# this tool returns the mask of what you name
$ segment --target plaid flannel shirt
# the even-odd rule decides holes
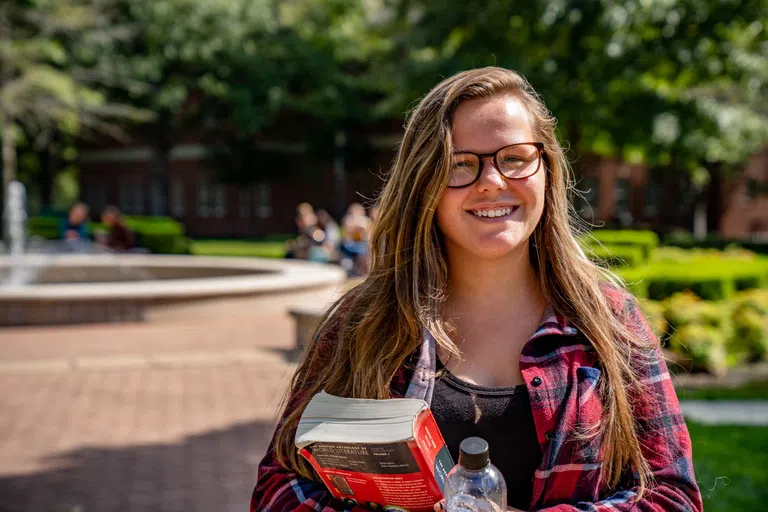
[[[603,411],[596,390],[601,374],[594,350],[581,333],[564,318],[548,310],[540,326],[522,350],[520,368],[529,393],[537,433],[543,456],[541,463],[533,476],[533,492],[530,510],[553,512],[595,511],[641,511],[690,512],[702,510],[701,496],[694,475],[690,439],[667,368],[659,348],[637,354],[644,397],[634,407],[641,447],[653,473],[654,483],[641,500],[636,500],[637,483],[632,474],[626,474],[621,487],[607,494],[598,484],[602,458],[601,435],[587,440],[575,439],[572,434],[600,423]],[[364,511],[361,507],[347,508],[330,494],[322,483],[300,478],[278,464],[271,444],[259,467],[257,481],[251,500],[250,511],[280,512],[287,511]],[[410,360],[416,365],[405,365],[394,377],[391,386],[392,397],[418,397],[431,403],[436,359],[434,339],[426,332],[422,348]],[[622,291],[608,288],[607,295],[626,325],[646,336],[653,336],[634,299]]]

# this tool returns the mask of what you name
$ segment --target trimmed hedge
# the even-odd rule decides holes
[[[29,217],[26,222],[27,231],[30,236],[34,236],[49,240],[55,240],[61,238],[61,230],[64,219],[59,217]],[[91,227],[88,225],[87,229]]]
[[[613,247],[622,246],[638,247],[642,250],[644,260],[648,260],[659,245],[659,238],[654,232],[646,230],[595,230],[585,236],[584,239],[587,246],[598,245],[594,243],[596,241],[605,246]]]
[[[724,300],[730,298],[735,292],[762,287],[768,285],[768,259],[759,257],[748,258],[740,257],[707,257],[703,258],[693,258],[688,261],[657,261],[643,266],[616,270],[627,283],[633,293],[640,297],[655,300],[663,300],[679,292],[691,291],[700,298],[707,300]]]
[[[585,247],[585,253],[589,258],[603,266],[610,267],[624,267],[622,266],[633,267],[645,263],[646,260],[643,248],[639,246],[623,246],[619,245],[611,246],[601,246],[596,245]]]
[[[183,225],[171,218],[167,217],[133,216],[125,216],[125,225],[135,233],[137,246],[144,248],[153,253],[164,254],[188,254],[190,250],[189,240],[185,237]],[[63,219],[56,217],[30,217],[27,222],[28,233],[32,236],[38,236],[50,240],[59,238],[61,226]],[[90,236],[99,231],[108,231],[102,223],[89,222],[86,227]]]
[[[668,234],[663,237],[663,245],[673,247],[677,247],[685,249],[696,249],[694,248],[723,250],[732,247],[740,247],[759,254],[768,254],[768,242],[761,242],[749,240],[727,239],[722,238],[717,235],[708,235],[703,239],[696,239],[690,232],[674,232]]]

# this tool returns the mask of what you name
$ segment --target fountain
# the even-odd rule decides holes
[[[28,269],[23,266],[24,242],[24,228],[26,217],[26,195],[24,185],[16,180],[8,185],[4,215],[5,222],[10,244],[10,265],[7,277],[0,281],[0,287],[13,287],[20,286],[29,280]]]
[[[0,255],[0,327],[107,322],[132,322],[149,320],[168,311],[182,308],[189,314],[204,312],[207,305],[215,302],[220,306],[228,301],[245,301],[257,308],[274,295],[301,294],[317,295],[319,301],[325,302],[336,293],[346,278],[346,272],[339,267],[295,260],[114,253],[90,242],[73,246],[66,241],[30,244],[24,229],[26,215],[24,186],[15,181],[9,189],[4,216],[10,240],[10,249],[7,255]]]

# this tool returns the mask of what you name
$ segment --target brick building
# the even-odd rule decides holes
[[[290,233],[294,231],[295,206],[303,201],[328,209],[338,216],[341,212],[335,206],[336,180],[333,157],[312,162],[320,172],[306,172],[291,167],[290,159],[286,159],[285,178],[246,185],[218,184],[206,160],[207,148],[192,141],[175,147],[170,151],[167,209],[169,215],[183,223],[191,237],[254,237],[274,233]],[[643,165],[630,165],[614,159],[583,157],[573,165],[581,176],[577,187],[584,197],[576,198],[577,211],[591,222],[656,229],[676,227],[693,231],[695,206],[690,189],[677,171],[673,180],[665,179],[663,170],[651,171]],[[152,195],[160,192],[152,186],[150,176],[153,154],[148,146],[84,148],[79,161],[82,199],[87,202],[95,214],[108,204],[115,204],[128,214],[149,214]],[[753,157],[742,173],[724,180],[719,199],[722,210],[718,227],[710,223],[708,230],[729,238],[754,238],[768,235],[768,148]],[[391,163],[399,135],[371,136],[370,153],[365,161],[345,166],[345,201],[368,203],[381,185],[380,175]],[[301,149],[288,145],[276,148],[288,154]]]

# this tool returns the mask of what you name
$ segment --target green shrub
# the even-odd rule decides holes
[[[693,371],[706,371],[719,377],[727,374],[728,362],[725,341],[720,330],[710,326],[695,324],[688,324],[683,327],[673,334],[670,339],[670,348],[682,357],[679,362]]]
[[[39,237],[48,240],[55,240],[60,238],[61,234],[61,228],[64,221],[62,218],[56,217],[46,217],[39,216],[35,217],[28,217],[26,225],[28,237]]]
[[[623,246],[619,245],[611,246],[601,246],[595,245],[585,248],[585,253],[589,258],[603,266],[610,267],[620,267],[624,266],[631,267],[639,265],[645,262],[644,253],[642,247],[636,246]]]
[[[646,261],[650,258],[654,250],[659,244],[659,238],[654,232],[641,230],[595,230],[585,237],[587,246],[596,245],[601,244],[605,246],[626,246],[639,247],[643,254],[643,259]],[[596,244],[595,241],[600,243]]]
[[[148,249],[151,253],[172,254],[189,254],[189,242],[184,235],[184,226],[173,219],[167,217],[125,216],[125,225],[135,233],[137,246]],[[61,217],[30,217],[27,222],[27,229],[30,236],[37,236],[51,240],[59,238],[61,226],[64,221]],[[87,229],[89,233],[108,230],[103,224],[96,222],[88,222]]]
[[[730,327],[729,316],[730,312],[727,305],[705,301],[689,291],[675,294],[661,303],[663,314],[671,333],[686,326],[693,324],[711,327],[723,332],[725,339]]]
[[[662,304],[656,301],[644,300],[638,300],[642,312],[648,321],[655,336],[661,339],[666,337],[668,325],[664,315],[664,308]]]
[[[652,300],[662,300],[675,294],[680,292],[689,291],[706,300],[722,300],[732,295],[734,290],[733,281],[721,276],[711,276],[679,275],[677,276],[654,276],[649,282],[647,286],[647,297]]]
[[[676,256],[665,251],[660,251],[661,257],[646,265],[633,268],[618,268],[617,272],[638,296],[656,300],[663,300],[676,293],[688,290],[707,300],[724,300],[733,296],[734,292],[765,286],[768,275],[768,259],[739,251],[730,251],[710,253],[701,253],[688,259],[675,260]]]
[[[768,354],[768,290],[753,290],[738,295],[733,304],[732,309],[733,333],[729,340],[728,351],[738,358],[749,362],[753,362],[765,359]]]
[[[715,234],[711,234],[702,239],[698,239],[688,232],[675,232],[667,234],[663,238],[663,245],[683,248],[687,249],[698,248],[717,249],[721,250],[735,246],[744,248],[759,254],[768,254],[768,242],[763,242],[748,240],[728,239],[724,239]]]
[[[151,253],[168,254],[189,254],[189,241],[184,235],[184,228],[182,224],[168,217],[136,217],[125,217],[126,226],[136,234],[136,242],[138,246],[148,249]]]

